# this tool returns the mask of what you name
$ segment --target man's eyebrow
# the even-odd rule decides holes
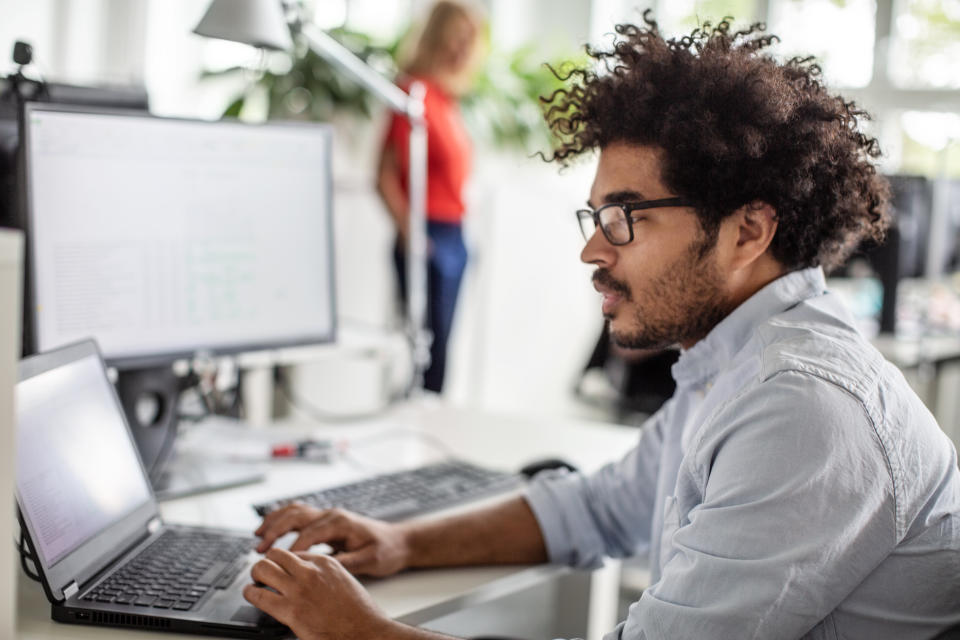
[[[603,196],[602,200],[604,204],[614,203],[637,202],[648,200],[643,194],[638,191],[626,189],[608,193]],[[589,199],[585,202],[591,209],[595,208],[593,202]]]
[[[606,203],[639,202],[647,199],[643,194],[638,191],[632,190],[620,190],[605,194],[602,200]]]

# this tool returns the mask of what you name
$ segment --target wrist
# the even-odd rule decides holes
[[[400,554],[402,569],[412,568],[417,566],[417,554],[416,550],[417,546],[416,540],[417,534],[415,523],[411,522],[402,522],[394,525],[397,538],[397,543]]]

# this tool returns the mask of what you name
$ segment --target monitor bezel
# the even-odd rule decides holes
[[[326,194],[324,205],[327,213],[327,250],[331,321],[329,331],[282,340],[230,343],[212,347],[200,344],[176,350],[117,356],[107,353],[102,356],[107,365],[119,370],[152,368],[169,365],[176,361],[192,359],[199,356],[227,356],[250,352],[267,351],[335,342],[338,331],[338,318],[335,259],[332,159],[333,131],[332,125],[324,123],[275,121],[255,124],[232,119],[215,121],[202,119],[159,116],[137,110],[109,109],[77,105],[28,102],[24,105],[21,135],[23,189],[22,196],[23,210],[21,216],[28,246],[26,263],[28,274],[24,295],[27,310],[24,351],[25,356],[38,353],[39,340],[36,295],[36,260],[34,224],[33,189],[30,165],[33,143],[30,136],[29,118],[35,112],[50,112],[113,116],[205,125],[225,124],[249,128],[306,129],[320,132],[329,169],[325,172]]]
[[[35,553],[36,562],[41,573],[48,596],[57,602],[65,600],[64,589],[74,581],[80,587],[101,571],[119,556],[148,535],[150,522],[160,518],[159,508],[139,451],[134,441],[115,390],[108,377],[102,356],[95,341],[85,340],[23,359],[19,364],[18,381],[22,382],[52,370],[95,356],[101,362],[101,371],[118,415],[123,419],[129,444],[136,455],[144,482],[148,489],[148,499],[121,518],[109,525],[101,532],[91,537],[53,563],[48,563],[35,542],[37,533],[23,504],[19,486],[15,486],[15,496],[20,509],[20,518],[28,533]]]

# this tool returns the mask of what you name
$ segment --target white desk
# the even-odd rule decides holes
[[[589,472],[625,453],[638,439],[638,429],[591,422],[480,414],[472,411],[453,409],[428,400],[392,410],[382,417],[340,426],[285,425],[281,429],[355,443],[347,449],[354,463],[321,464],[300,462],[272,463],[266,482],[162,503],[163,516],[168,522],[253,529],[260,520],[250,507],[252,503],[347,481],[376,469],[394,469],[421,464],[445,456],[434,440],[411,435],[407,430],[419,430],[434,437],[464,459],[504,469],[515,469],[534,458],[560,456]],[[470,606],[484,603],[558,576],[568,570],[560,567],[546,566],[490,567],[409,572],[386,579],[364,581],[375,600],[390,616],[415,626]],[[33,640],[56,638],[86,638],[159,637],[151,632],[64,625],[50,621],[50,609],[39,585],[21,576],[18,597],[18,638]],[[614,621],[605,614],[592,623],[609,631]],[[202,434],[198,431],[183,438],[184,446],[196,444]],[[279,432],[266,429],[255,433],[271,435]],[[584,595],[582,606],[590,606]]]

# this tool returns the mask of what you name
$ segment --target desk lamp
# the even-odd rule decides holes
[[[313,51],[358,83],[396,112],[406,117],[411,125],[409,143],[409,233],[406,265],[408,288],[407,315],[408,330],[413,344],[414,388],[421,388],[423,373],[429,364],[431,336],[425,325],[426,311],[427,254],[426,225],[427,136],[424,107],[425,86],[419,82],[412,83],[408,94],[369,66],[329,35],[302,17],[299,6],[286,0],[214,0],[193,32],[199,35],[240,42],[264,49],[289,51],[293,46],[291,29],[302,34]]]

